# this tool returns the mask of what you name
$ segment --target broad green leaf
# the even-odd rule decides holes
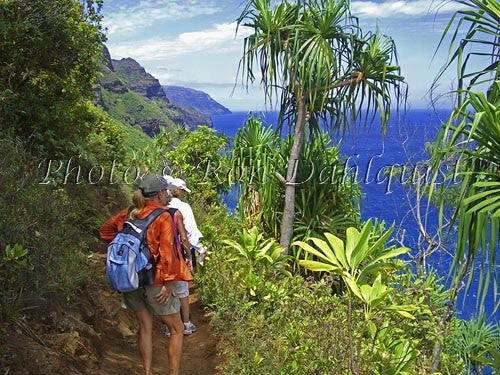
[[[330,245],[334,252],[336,257],[340,263],[345,269],[349,269],[349,266],[346,259],[345,254],[344,243],[342,240],[330,233],[324,233],[324,235],[327,239],[330,244]]]
[[[394,228],[394,225],[392,225],[388,230],[384,232],[374,244],[370,247],[369,254],[373,253],[375,250],[384,245],[387,240],[392,233]]]
[[[399,305],[394,305],[392,306],[385,306],[383,309],[385,310],[394,311],[400,314],[401,316],[415,320],[416,320],[415,316],[414,316],[409,312],[411,311],[415,311],[419,308],[413,305],[403,305],[397,306]]]
[[[336,257],[333,252],[330,248],[327,242],[322,240],[318,238],[310,238],[313,242],[323,253],[330,261],[332,263],[338,265],[339,263]]]
[[[416,320],[415,316],[414,316],[408,312],[404,310],[394,310],[402,316],[413,320]]]
[[[273,241],[265,241],[269,243],[265,244],[260,250],[260,252],[264,254],[268,252],[267,251],[273,246]]]
[[[356,295],[359,299],[363,301],[364,300],[358,286],[357,285],[355,280],[351,278],[353,277],[351,276],[343,276],[342,278],[349,288],[354,295]]]
[[[373,284],[373,288],[372,286],[370,300],[373,300],[377,298],[383,291],[383,289],[381,279],[381,275],[379,274],[376,278]]]
[[[372,288],[371,286],[367,284],[364,284],[359,287],[359,289],[364,301],[369,304],[371,300],[371,294]]]
[[[329,263],[332,263],[330,258],[329,258],[322,253],[317,250],[310,245],[304,242],[300,241],[295,241],[297,242],[292,243],[292,245],[296,245],[300,247],[305,250],[305,251],[314,255],[321,259],[322,259]],[[338,266],[338,262],[337,264],[333,263],[334,265]]]
[[[389,251],[383,254],[368,264],[366,267],[377,264],[383,260],[393,258],[411,251],[411,249],[404,247],[400,247],[402,248],[397,248]]]
[[[368,220],[363,227],[359,236],[355,247],[352,253],[351,265],[352,269],[356,269],[360,263],[364,260],[368,253],[370,248],[368,243],[371,232],[372,225],[371,220]]]
[[[315,261],[305,260],[299,260],[299,265],[303,267],[312,271],[318,272],[323,271],[330,272],[335,270],[336,268],[332,265]]]
[[[346,257],[347,262],[352,268],[352,256],[351,258],[353,251],[354,250],[358,241],[359,236],[359,232],[356,228],[350,227],[349,227],[346,232],[346,245],[345,243]]]

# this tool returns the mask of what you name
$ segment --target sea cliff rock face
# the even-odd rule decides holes
[[[126,80],[127,86],[132,90],[138,93],[148,99],[158,99],[168,101],[166,96],[159,81],[145,70],[138,62],[131,58],[125,58],[120,60],[111,60],[116,73]]]
[[[128,89],[122,81],[115,75],[109,75],[105,79],[101,80],[102,87],[109,91],[113,93],[119,94],[123,94],[129,91],[128,90]]]
[[[161,127],[172,129],[177,125],[192,130],[201,125],[211,126],[212,122],[210,118],[192,108],[184,108],[173,103],[168,100],[158,80],[147,72],[141,65],[131,58],[112,60],[107,49],[103,46],[103,64],[101,70],[101,76],[95,90],[97,95],[96,104],[100,106],[114,118],[121,121],[140,128],[149,135],[153,135],[159,132]]]
[[[173,103],[185,107],[191,107],[208,116],[223,114],[230,114],[231,111],[214,100],[205,92],[183,87],[165,85],[167,86],[162,86],[167,98]]]
[[[110,71],[114,71],[114,69],[112,63],[110,54],[108,49],[103,43],[102,45],[102,52],[103,56],[102,59],[104,64]]]

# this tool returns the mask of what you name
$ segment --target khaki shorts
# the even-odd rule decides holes
[[[174,291],[179,298],[185,298],[189,296],[189,285],[187,281],[174,281],[173,286]]]
[[[144,286],[134,291],[123,293],[123,300],[127,308],[128,309],[135,312],[147,309],[154,315],[170,315],[179,313],[180,309],[180,301],[178,297],[171,296],[166,303],[160,304],[155,300],[155,295],[159,293],[162,287],[163,286]]]

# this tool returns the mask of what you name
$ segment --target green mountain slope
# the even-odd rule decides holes
[[[184,108],[169,102],[158,80],[146,72],[144,68],[134,60],[130,58],[118,60],[112,60],[105,46],[103,50],[104,59],[98,86],[96,90],[97,94],[97,104],[101,107],[115,119],[135,127],[150,135],[157,134],[162,126],[171,129],[179,125],[191,130],[200,125],[212,125],[211,119],[192,108]]]

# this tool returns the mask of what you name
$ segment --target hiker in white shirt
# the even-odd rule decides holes
[[[193,212],[189,204],[181,200],[186,194],[191,192],[191,190],[187,188],[185,181],[179,178],[173,178],[170,176],[166,175],[165,178],[173,185],[177,187],[177,189],[171,191],[172,197],[169,204],[169,207],[177,208],[182,213],[184,220],[184,226],[186,230],[189,244],[191,248],[193,267],[196,267],[197,253],[201,261],[204,259],[206,251],[201,244],[200,240],[203,236],[197,227]]]
[[[172,196],[169,202],[169,208],[175,208],[181,212],[183,219],[183,223],[190,247],[188,256],[192,257],[192,264],[195,268],[197,259],[196,253],[200,253],[200,261],[203,261],[206,250],[202,246],[199,239],[203,237],[201,233],[198,229],[196,223],[192,210],[189,204],[181,201],[185,194],[191,192],[187,187],[184,180],[166,175],[165,178],[172,186],[170,192]],[[179,298],[181,303],[181,317],[185,327],[184,334],[188,335],[196,331],[196,326],[190,322],[189,315],[189,286],[187,282],[180,281],[174,283],[174,291]],[[165,334],[168,336],[168,329]]]

